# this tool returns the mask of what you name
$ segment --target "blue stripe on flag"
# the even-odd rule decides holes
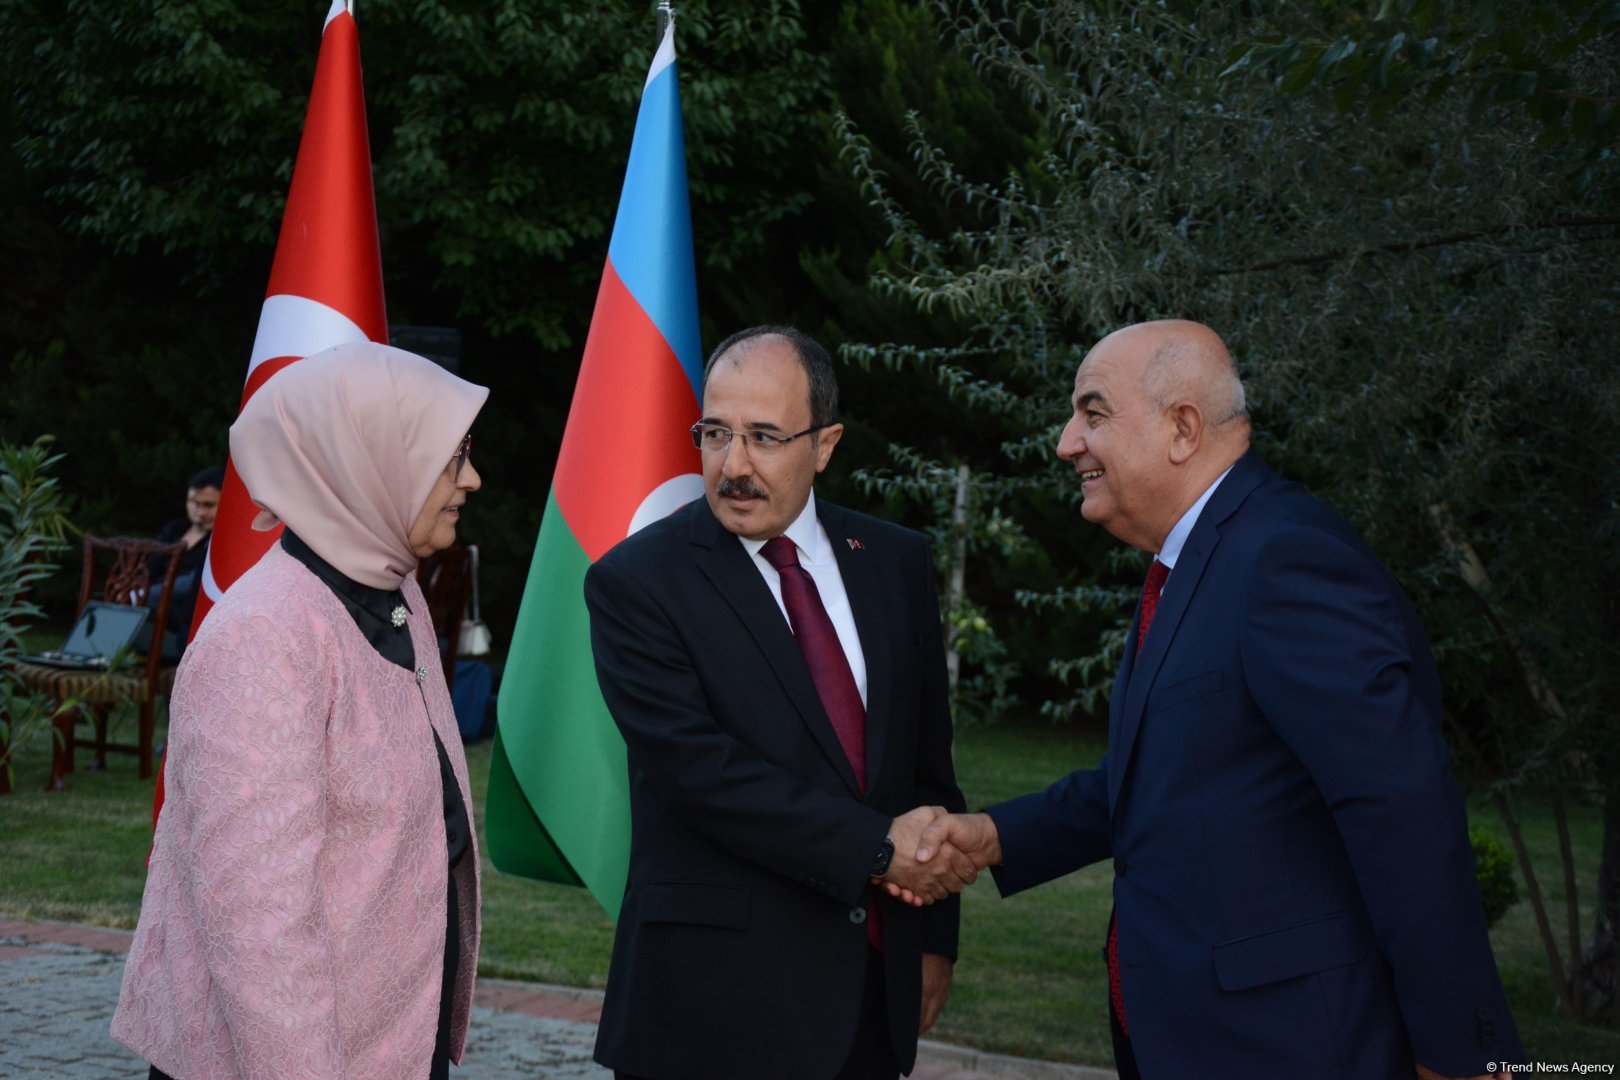
[[[646,87],[641,102],[608,256],[627,289],[656,325],[690,379],[695,396],[699,397],[703,362],[697,307],[682,119],[675,64],[667,65]]]

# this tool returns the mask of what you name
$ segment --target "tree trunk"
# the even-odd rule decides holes
[[[1578,1011],[1582,1008],[1580,989],[1584,982],[1585,963],[1580,946],[1580,914],[1576,872],[1565,804],[1561,790],[1552,787],[1547,793],[1553,812],[1565,882],[1566,904],[1566,925],[1569,942],[1570,969],[1568,978],[1571,989],[1568,999],[1569,1008]]]
[[[1527,887],[1527,895],[1532,907],[1540,937],[1547,955],[1549,966],[1557,994],[1560,1012],[1566,1015],[1575,1015],[1576,1008],[1565,972],[1556,937],[1551,926],[1541,889],[1515,814],[1506,795],[1499,792],[1495,797],[1495,802],[1508,833]]]
[[[1580,922],[1575,869],[1561,793],[1553,788],[1548,791],[1554,813],[1566,893],[1571,968],[1567,977],[1542,893],[1518,825],[1506,796],[1498,793],[1496,803],[1511,837],[1530,899],[1558,997],[1560,1012],[1566,1015],[1586,1015],[1583,987],[1592,982],[1591,965],[1578,947]],[[1465,584],[1475,596],[1502,644],[1512,655],[1523,678],[1527,695],[1541,725],[1566,721],[1567,715],[1560,699],[1510,624],[1496,611],[1489,574],[1472,543],[1462,533],[1448,504],[1440,502],[1429,505],[1429,513],[1445,549],[1450,553]],[[1610,996],[1612,1000],[1614,924],[1612,918],[1608,924]]]
[[[1617,926],[1620,922],[1620,794],[1610,791],[1604,801],[1602,850],[1592,931],[1583,959],[1584,970],[1576,993],[1581,1013],[1588,1018],[1620,1022],[1620,995],[1617,991],[1617,971],[1620,967],[1620,945],[1617,941]]]

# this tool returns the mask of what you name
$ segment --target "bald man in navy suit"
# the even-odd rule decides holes
[[[926,829],[916,857],[925,864],[944,842],[990,866],[1004,896],[1112,858],[1116,915],[1108,950],[1117,1056],[1123,1077],[1180,1078],[1370,1078],[1498,1075],[1524,1057],[1489,947],[1461,794],[1450,771],[1435,664],[1415,613],[1377,557],[1346,522],[1269,468],[1252,450],[1243,389],[1222,339],[1195,322],[1170,321],[1129,326],[1100,341],[1078,369],[1058,456],[1075,468],[1084,494],[1083,517],[1155,557],[1109,704],[1109,748],[1100,764],[982,814],[944,817]]]

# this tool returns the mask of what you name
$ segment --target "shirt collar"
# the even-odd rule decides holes
[[[1220,484],[1231,471],[1231,467],[1227,468],[1204,491],[1195,503],[1184,513],[1171,530],[1156,557],[1157,561],[1161,562],[1169,569],[1173,570],[1182,549],[1204,507]]]
[[[812,489],[802,511],[783,533],[795,544],[799,551],[801,564],[818,564],[830,561],[829,545],[818,525],[815,497]],[[748,554],[753,557],[758,555],[766,540],[738,537]]]

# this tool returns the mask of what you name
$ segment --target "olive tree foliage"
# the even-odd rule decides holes
[[[925,228],[894,198],[859,131],[846,130],[846,151],[886,228],[896,263],[874,286],[968,328],[956,345],[920,351],[900,341],[870,348],[961,406],[961,430],[999,426],[1007,511],[1072,579],[1056,590],[1031,588],[1021,598],[1045,619],[1052,669],[1075,681],[1079,707],[1096,712],[1139,574],[1078,521],[1076,480],[1050,458],[1077,359],[1099,337],[1125,323],[1164,316],[1200,319],[1226,336],[1248,387],[1260,452],[1355,522],[1420,609],[1443,671],[1451,745],[1468,775],[1492,781],[1509,833],[1518,838],[1512,797],[1550,798],[1560,823],[1566,796],[1603,798],[1612,835],[1620,802],[1620,633],[1620,426],[1620,373],[1611,351],[1620,334],[1619,227],[1615,163],[1580,144],[1550,145],[1539,117],[1495,99],[1482,110],[1466,77],[1373,112],[1366,98],[1335,101],[1324,91],[1286,95],[1264,65],[1230,71],[1255,43],[1337,34],[1338,5],[1303,6],[1261,18],[1252,7],[1137,0],[1068,0],[1046,4],[960,0],[940,5],[941,25],[985,78],[1005,82],[1044,118],[1046,154],[991,183],[966,180],[914,121],[915,170],[961,213],[955,228]],[[1591,1016],[1614,1011],[1620,863],[1605,859],[1590,940],[1580,943],[1581,911],[1573,898],[1559,942],[1520,844],[1520,854],[1563,1011]],[[1594,98],[1614,98],[1620,71],[1614,34],[1589,35],[1562,62],[1572,82]],[[1032,490],[1066,502],[1074,524],[1065,532],[1039,523]],[[1111,633],[1088,641],[1084,621],[1061,621],[1112,602]],[[1572,899],[1576,879],[1565,834],[1562,870]]]
[[[908,207],[914,219],[932,229],[954,221],[959,207],[933,197],[929,183],[909,173],[908,105],[926,112],[938,144],[968,173],[1001,170],[1005,159],[1023,160],[1033,151],[1038,119],[1008,88],[976,78],[968,59],[941,41],[927,0],[867,0],[843,6],[830,55],[838,110],[832,119],[817,208],[829,227],[813,237],[801,259],[814,288],[828,308],[822,330],[841,350],[844,411],[852,427],[839,457],[853,465],[854,499],[883,498],[886,512],[927,531],[940,577],[953,714],[959,724],[993,719],[1021,705],[1011,654],[1019,633],[998,601],[1009,573],[1041,553],[1028,543],[1021,523],[999,510],[1009,480],[992,470],[1003,435],[994,421],[961,429],[950,404],[911,393],[905,383],[909,356],[934,355],[936,345],[961,336],[949,317],[917,312],[909,300],[869,288],[869,274],[895,265],[864,210],[861,180],[869,172],[882,172],[893,181],[885,196]],[[861,343],[881,333],[905,338],[904,359],[896,349],[881,353]],[[858,125],[864,138],[858,171],[852,175],[845,146]],[[979,388],[963,383],[960,393],[981,394]]]

